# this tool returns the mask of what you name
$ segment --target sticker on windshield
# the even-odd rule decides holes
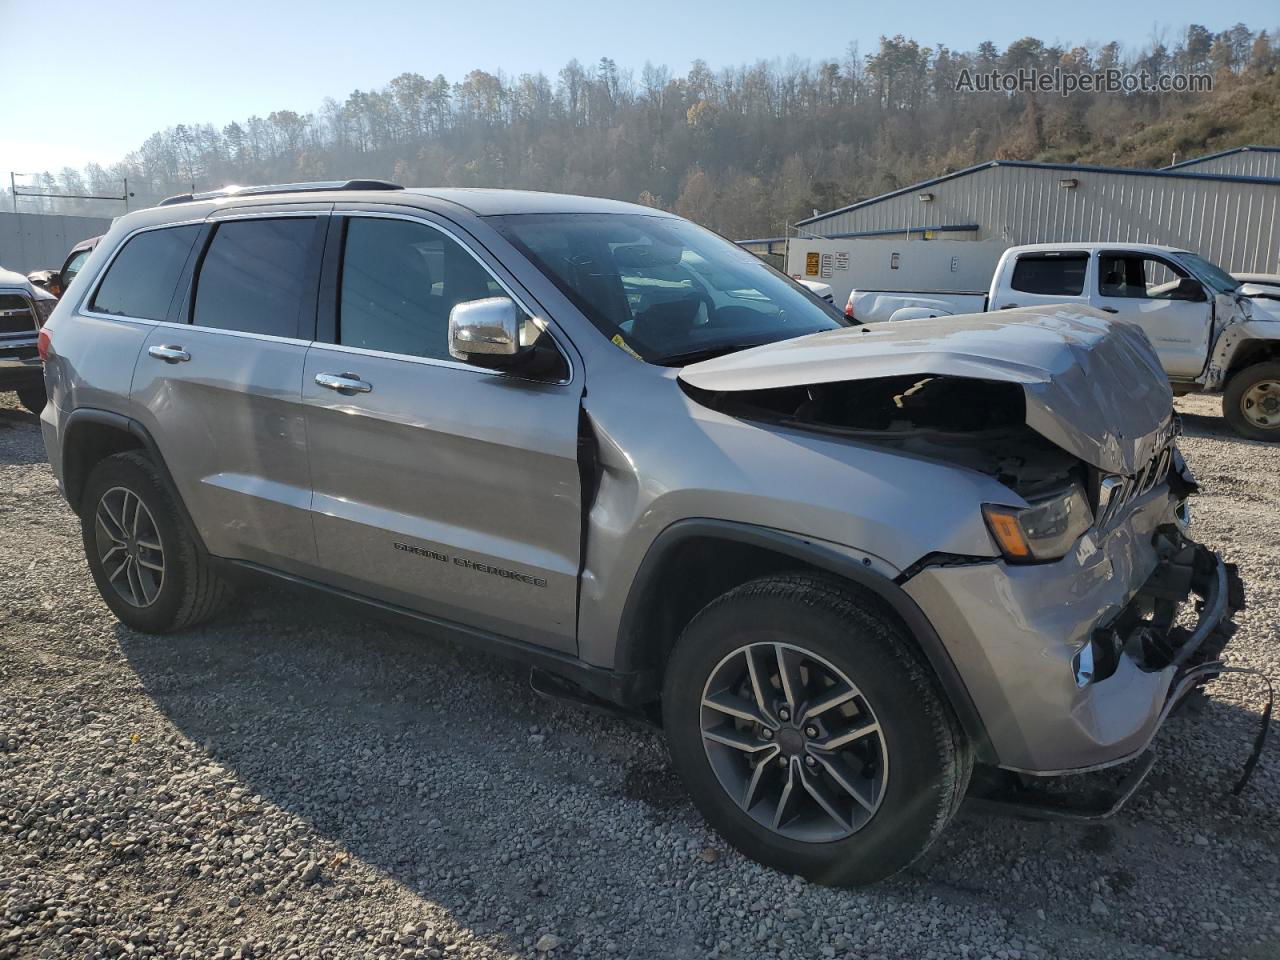
[[[620,334],[616,334],[611,338],[611,342],[633,357],[638,360],[643,360],[643,358],[627,344]]]

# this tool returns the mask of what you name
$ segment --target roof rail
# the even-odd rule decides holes
[[[250,196],[286,193],[350,190],[401,190],[405,188],[401,185],[377,179],[351,179],[343,181],[321,181],[251,186],[247,187],[230,186],[217,190],[198,193],[180,194],[163,199],[158,205],[162,206],[188,202],[226,197]]]

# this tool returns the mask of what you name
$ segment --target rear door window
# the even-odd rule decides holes
[[[90,304],[91,311],[105,314],[158,321],[166,320],[180,275],[201,228],[198,224],[144,231],[129,239],[111,263]]]
[[[1079,296],[1083,293],[1089,254],[1084,252],[1067,253],[1023,254],[1017,258],[1010,286],[1016,291],[1033,294],[1051,296]]]
[[[204,327],[291,338],[298,337],[301,312],[315,290],[317,221],[315,217],[233,219],[217,224],[200,265],[193,296],[192,323]]]

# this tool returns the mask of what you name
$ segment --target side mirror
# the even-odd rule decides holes
[[[506,371],[534,380],[558,381],[568,378],[569,368],[563,356],[546,335],[538,336],[531,345],[522,346],[520,342],[520,327],[521,311],[511,299],[504,297],[493,297],[457,303],[450,312],[448,334],[450,355],[458,360],[482,368]]]
[[[1179,279],[1173,295],[1173,299],[1195,302],[1201,302],[1206,300],[1206,295],[1199,281],[1191,277],[1185,277]]]
[[[456,359],[481,366],[502,366],[520,353],[519,334],[519,310],[511,299],[504,297],[493,297],[458,303],[452,308],[449,319],[448,337],[450,354]]]

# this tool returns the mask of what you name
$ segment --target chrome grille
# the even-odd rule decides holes
[[[1125,513],[1129,505],[1152,490],[1167,477],[1172,461],[1174,444],[1168,443],[1146,464],[1131,477],[1113,474],[1104,476],[1100,483],[1098,501],[1098,520],[1097,525],[1100,530],[1108,528]]]
[[[37,331],[37,327],[32,309],[25,297],[15,294],[0,294],[0,338],[11,338],[17,336],[35,337]]]

